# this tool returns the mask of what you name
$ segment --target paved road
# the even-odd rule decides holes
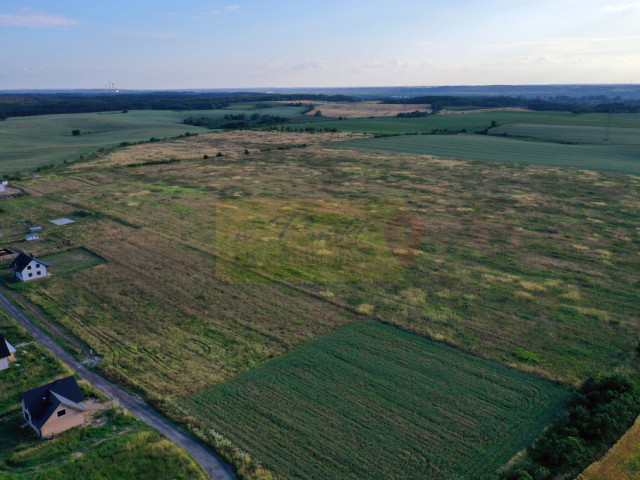
[[[220,460],[217,455],[200,442],[184,433],[145,404],[96,373],[90,370],[78,361],[29,320],[13,303],[10,299],[0,292],[0,306],[4,309],[29,331],[37,341],[46,347],[59,359],[70,367],[82,378],[89,382],[108,397],[117,400],[121,406],[139,418],[165,435],[171,440],[184,449],[203,467],[212,480],[233,480],[235,476],[231,468]]]

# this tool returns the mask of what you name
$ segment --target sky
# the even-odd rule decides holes
[[[495,0],[491,1],[425,0],[263,0],[127,0],[96,1],[41,0],[0,0],[0,89],[24,89],[103,88],[109,79],[122,89],[147,89],[404,86],[582,83],[640,83],[640,1],[544,0]]]

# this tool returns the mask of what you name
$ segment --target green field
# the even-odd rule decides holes
[[[548,125],[523,123],[502,126],[489,130],[492,135],[505,135],[527,139],[541,140],[551,142],[586,144],[621,145],[640,145],[640,128],[614,128],[587,126],[565,125]]]
[[[41,258],[44,261],[52,264],[54,268],[53,272],[57,275],[65,275],[73,272],[105,263],[105,261],[90,251],[84,248],[77,248],[58,253],[45,256]]]
[[[188,410],[264,461],[266,467],[287,479],[415,479],[448,480],[452,478],[486,479],[537,436],[563,404],[566,392],[555,384],[490,361],[471,356],[449,347],[377,322],[359,322],[346,327],[286,356],[185,401]]]
[[[257,113],[278,116],[295,116],[303,109],[296,107],[277,107],[272,108],[250,110],[239,112],[230,110],[176,111],[154,110],[131,110],[127,113],[112,112],[49,115],[10,118],[0,123],[0,174],[14,173],[20,171],[32,171],[41,166],[75,160],[81,155],[87,155],[94,152],[99,148],[117,145],[123,142],[147,141],[152,137],[160,138],[181,135],[187,132],[204,133],[209,129],[184,124],[183,119],[192,116],[203,116],[215,118],[221,118],[229,114],[245,113],[250,114]],[[81,135],[73,136],[72,131],[79,128]]]
[[[460,134],[458,135],[408,135],[356,140],[340,144],[355,147],[416,154],[425,154],[453,158],[491,162],[500,162],[575,168],[636,175],[640,175],[640,150],[637,145],[630,144],[616,145],[568,145],[557,143],[527,141],[490,135]]]
[[[610,119],[608,114],[573,114],[565,112],[528,112],[495,111],[452,115],[435,115],[419,118],[404,118],[388,117],[345,119],[341,120],[313,118],[307,122],[295,123],[291,125],[300,128],[312,127],[319,128],[336,128],[340,131],[364,132],[378,134],[419,133],[430,133],[434,129],[448,129],[456,131],[462,129],[469,131],[481,130],[490,125],[493,119],[500,125],[525,123],[555,125],[598,126],[606,127],[609,123],[611,127],[628,128],[640,128],[640,114],[613,114]]]

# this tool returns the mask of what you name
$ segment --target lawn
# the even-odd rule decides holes
[[[286,479],[404,479],[427,478],[434,480],[455,478],[486,479],[537,436],[563,404],[567,393],[555,384],[490,361],[471,356],[449,347],[377,322],[359,322],[321,338],[305,347],[185,401],[187,410],[264,462],[266,467]]]
[[[73,272],[105,263],[105,261],[92,252],[84,248],[74,248],[61,252],[41,257],[40,259],[53,265],[54,269],[51,271],[57,275],[65,275]]]
[[[351,147],[376,149],[394,152],[402,152],[431,155],[470,160],[538,165],[553,167],[567,167],[636,175],[640,175],[640,150],[637,144],[629,143],[620,144],[574,145],[537,141],[528,141],[491,135],[460,134],[462,135],[411,135],[355,140],[348,143]],[[640,129],[637,136],[626,135],[637,142],[640,137]],[[576,138],[575,130],[571,130],[573,137],[568,138]]]
[[[87,156],[102,147],[114,146],[124,142],[148,141],[152,137],[158,138],[178,136],[187,133],[203,133],[209,131],[205,128],[182,124],[184,119],[191,116],[202,116],[220,118],[237,112],[230,110],[178,111],[152,110],[131,110],[126,113],[112,112],[48,115],[10,118],[0,123],[0,174],[33,171],[39,167],[75,160],[82,155]],[[296,107],[278,107],[274,108],[247,110],[247,114],[259,113],[271,115],[290,116],[296,115],[303,109]],[[72,131],[77,129],[81,131],[79,136],[73,136]]]

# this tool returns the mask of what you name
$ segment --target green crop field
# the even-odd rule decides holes
[[[181,135],[187,132],[204,133],[209,129],[184,124],[183,119],[192,116],[203,116],[215,118],[221,118],[229,114],[245,113],[249,115],[255,113],[277,116],[294,116],[301,112],[303,108],[293,107],[276,107],[272,108],[248,110],[240,112],[232,110],[174,111],[156,110],[132,110],[127,113],[113,112],[49,115],[10,118],[0,123],[0,174],[29,171],[34,171],[37,167],[75,160],[81,155],[87,155],[94,152],[99,148],[117,145],[123,142],[135,142],[148,140],[152,137],[160,138]],[[82,133],[78,136],[71,135],[76,128]]]
[[[524,123],[501,126],[490,130],[491,135],[505,135],[529,139],[534,139],[552,142],[586,144],[623,145],[640,145],[640,128],[614,128],[587,126],[530,124]]]
[[[497,363],[479,359],[449,347],[377,322],[360,322],[346,327],[286,356],[185,401],[188,410],[262,460],[269,469],[286,479],[416,479],[448,480],[452,478],[485,479],[535,438],[563,404],[566,392],[555,384]]]
[[[458,134],[460,135],[410,135],[354,140],[340,146],[349,145],[353,147],[431,155],[470,160],[540,165],[555,167],[567,167],[628,174],[640,175],[640,150],[637,145],[630,144],[616,145],[568,145],[556,143],[527,141],[490,135]]]
[[[333,119],[314,119],[307,122],[301,121],[291,124],[297,128],[313,127],[318,128],[336,128],[340,131],[366,132],[376,134],[421,133],[429,133],[434,129],[442,129],[475,131],[490,126],[492,119],[501,125],[524,123],[529,123],[553,125],[599,126],[606,127],[609,123],[611,127],[628,128],[640,128],[640,114],[614,114],[610,116],[606,114],[573,114],[565,112],[529,112],[494,111],[451,115],[435,115],[419,118],[402,118],[388,117],[345,119],[341,120]]]

